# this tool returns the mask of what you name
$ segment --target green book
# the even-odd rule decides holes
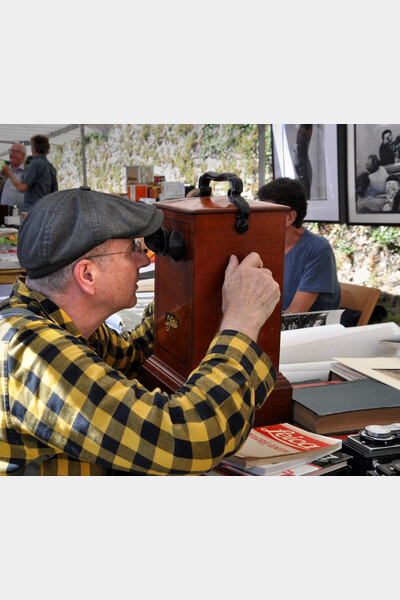
[[[372,379],[367,378],[358,380],[304,387],[293,389],[293,422],[319,434],[346,433],[357,431],[370,424],[385,425],[400,421],[400,390]]]

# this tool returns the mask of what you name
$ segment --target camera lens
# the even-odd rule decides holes
[[[169,245],[169,232],[166,228],[162,227],[153,234],[149,236],[144,237],[144,241],[147,247],[156,254],[163,256],[167,253]]]

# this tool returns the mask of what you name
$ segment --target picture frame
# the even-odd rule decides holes
[[[331,124],[297,125],[293,124],[272,124],[273,168],[273,177],[287,177],[300,179],[306,190],[308,207],[305,221],[324,222],[342,222],[345,216],[343,195],[347,192],[342,185],[343,179],[340,175],[346,167],[343,152],[346,148],[340,126]]]
[[[347,129],[347,171],[348,191],[347,220],[349,224],[376,225],[400,225],[400,125],[392,124],[348,124]]]

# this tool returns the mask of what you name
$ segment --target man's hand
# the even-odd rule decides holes
[[[272,313],[280,298],[280,291],[279,286],[272,276],[271,271],[263,266],[260,256],[256,253],[252,252],[244,258],[240,265],[236,256],[232,255],[225,272],[225,278],[222,290],[222,306],[223,318],[221,324],[221,329],[234,329],[249,335],[252,339],[256,340],[260,329]]]
[[[24,192],[28,189],[28,185],[22,181],[21,181],[14,176],[12,172],[10,167],[8,165],[4,165],[2,169],[3,173],[5,173],[10,179],[19,192]]]

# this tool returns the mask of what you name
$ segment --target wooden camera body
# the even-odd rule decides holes
[[[168,249],[164,255],[156,255],[155,270],[155,340],[154,355],[145,363],[142,381],[149,387],[158,387],[172,394],[182,385],[204,357],[222,319],[222,288],[225,270],[231,254],[235,254],[240,262],[251,250],[259,253],[265,266],[269,268],[282,289],[283,282],[284,238],[287,207],[259,201],[246,201],[250,210],[247,232],[241,234],[237,232],[238,208],[226,197],[206,196],[159,202],[158,206],[164,213],[163,228]],[[278,378],[273,391],[262,408],[256,411],[255,427],[291,420],[292,387],[279,372]],[[281,299],[260,332],[258,342],[264,352],[269,355],[278,373],[279,361],[281,324]]]

